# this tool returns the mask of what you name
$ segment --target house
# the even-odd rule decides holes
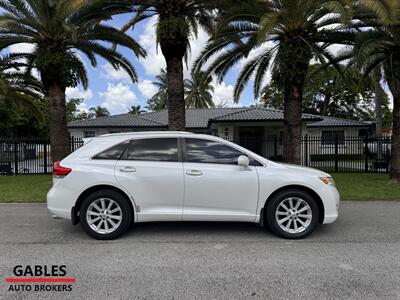
[[[268,157],[281,156],[282,148],[281,138],[283,133],[283,111],[256,107],[245,108],[227,108],[193,109],[186,109],[186,123],[187,131],[217,135],[225,139],[234,141],[255,152]],[[86,120],[73,121],[68,124],[70,135],[76,137],[92,137],[104,134],[113,133],[137,131],[168,130],[168,113],[166,109],[161,111],[145,113],[140,115],[125,114]],[[337,137],[340,144],[345,143],[344,138],[350,136],[361,136],[372,132],[374,128],[373,123],[306,114],[302,114],[302,134],[319,138],[318,147],[330,147]]]

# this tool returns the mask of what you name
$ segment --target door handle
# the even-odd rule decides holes
[[[118,169],[122,172],[127,173],[132,173],[136,172],[136,168],[134,167],[126,167]]]
[[[200,176],[204,174],[199,170],[187,170],[186,173],[187,175],[192,176]]]

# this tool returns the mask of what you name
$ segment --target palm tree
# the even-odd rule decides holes
[[[97,107],[91,107],[89,110],[93,115],[95,118],[109,116],[110,114],[110,112],[106,108],[99,106],[95,106]]]
[[[368,16],[361,19],[360,23],[354,26],[368,28],[359,32],[357,40],[353,50],[354,56],[353,61],[364,74],[365,77],[369,75],[382,67],[385,79],[388,85],[393,98],[394,105],[393,110],[393,126],[390,177],[395,182],[400,183],[400,24],[400,14],[398,10],[393,10],[397,12],[396,16],[397,20],[391,24],[387,24],[380,22],[373,17]]]
[[[92,1],[40,0],[5,0],[0,2],[0,6],[3,10],[0,16],[0,51],[12,45],[23,43],[33,44],[34,48],[31,53],[15,53],[11,58],[19,57],[25,59],[28,66],[26,72],[30,73],[33,68],[38,69],[48,100],[50,124],[50,136],[53,161],[60,160],[69,153],[69,137],[66,120],[65,95],[66,88],[76,86],[80,83],[87,89],[88,81],[85,65],[76,53],[79,51],[85,55],[94,67],[97,63],[96,54],[110,63],[115,68],[123,68],[130,76],[133,81],[138,80],[134,68],[126,58],[115,50],[104,45],[99,41],[118,44],[129,48],[138,56],[145,56],[145,52],[135,40],[110,26],[105,25],[102,21],[110,19],[113,14],[123,13],[127,11],[126,7],[120,1],[102,0]]]
[[[157,87],[158,87],[158,93],[154,94],[152,98],[148,100],[147,105],[145,108],[151,111],[156,111],[160,110],[165,109],[167,108],[168,98],[167,87],[168,89],[167,78],[167,74],[165,69],[162,69],[159,75],[156,76],[156,80],[151,83]]]
[[[134,26],[139,22],[154,16],[158,17],[156,29],[157,39],[167,64],[168,100],[168,116],[169,128],[172,130],[185,130],[185,107],[184,94],[183,61],[184,57],[188,54],[189,46],[189,38],[193,35],[197,35],[199,25],[208,31],[211,31],[214,16],[212,9],[214,6],[214,1],[198,0],[129,0],[132,6],[132,10],[134,14],[133,18],[122,28],[123,32]]]
[[[328,48],[333,44],[345,44],[352,43],[354,36],[352,32],[344,30],[339,24],[349,24],[351,19],[351,8],[346,0],[333,1],[325,0],[273,0],[265,1],[249,0],[239,2],[226,12],[226,16],[221,19],[218,31],[197,60],[195,70],[199,70],[211,57],[218,56],[207,69],[207,73],[215,73],[221,81],[230,68],[242,60],[247,58],[237,80],[233,98],[237,102],[244,88],[250,80],[254,78],[254,95],[259,98],[268,71],[271,70],[274,80],[283,86],[284,96],[284,122],[283,161],[300,164],[301,140],[301,112],[304,83],[311,59],[324,63],[330,61],[336,65]],[[352,3],[361,2],[371,9],[375,9],[379,1],[361,0]]]
[[[11,59],[9,55],[5,55],[0,58],[0,101],[9,107],[11,107],[15,104],[25,108],[35,116],[36,120],[40,123],[44,122],[45,117],[43,113],[42,107],[41,107],[44,101],[44,89],[42,84],[35,78],[20,71],[27,65],[17,59]]]
[[[212,93],[214,89],[213,85],[211,84],[212,78],[211,76],[207,76],[204,72],[199,71],[199,72],[192,74],[192,78],[184,80],[186,95],[185,99],[186,103],[186,107],[195,108],[203,108],[216,107],[212,99]]]
[[[131,107],[128,113],[131,114],[135,115],[139,115],[145,112],[146,111],[142,110],[140,105],[136,105],[138,106],[131,106]]]

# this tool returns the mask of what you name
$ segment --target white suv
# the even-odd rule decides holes
[[[48,208],[54,216],[72,220],[73,225],[80,222],[84,230],[93,237],[99,239],[112,239],[118,237],[128,229],[132,223],[158,221],[234,221],[258,223],[269,228],[276,234],[284,238],[297,239],[309,235],[319,223],[325,224],[334,222],[338,215],[339,195],[331,176],[318,170],[272,162],[246,149],[217,137],[183,132],[142,132],[136,133],[106,135],[94,138],[60,162],[55,163],[53,174],[53,185],[47,196]]]

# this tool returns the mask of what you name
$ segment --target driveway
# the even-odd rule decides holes
[[[305,240],[295,241],[282,240],[252,224],[230,223],[164,223],[140,224],[118,240],[105,242],[93,240],[84,234],[79,226],[72,226],[68,221],[51,219],[44,205],[0,205],[0,298],[9,299],[15,298],[88,299],[100,298],[121,299],[288,299],[400,299],[400,202],[342,202],[340,219],[334,224],[319,227],[315,233]],[[5,283],[4,278],[13,276],[12,271],[15,265],[61,265],[67,265],[67,276],[77,278],[70,292],[9,292],[10,283]]]

